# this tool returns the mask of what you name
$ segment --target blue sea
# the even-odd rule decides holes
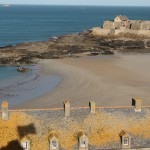
[[[0,6],[0,46],[33,41],[43,41],[53,36],[63,35],[69,33],[80,32],[86,29],[89,29],[96,26],[102,26],[104,20],[112,20],[117,15],[128,15],[129,19],[133,19],[150,20],[150,7],[119,7],[85,6],[35,6],[17,5],[13,5],[9,7]]]
[[[14,5],[9,6],[11,7],[6,7],[0,6],[0,46],[13,45],[19,43],[35,41],[47,41],[50,37],[62,35],[79,32],[94,27],[102,26],[104,20],[113,20],[115,16],[120,15],[127,15],[131,19],[150,20],[150,7],[129,7],[95,6],[54,6]],[[37,66],[31,66],[33,71],[29,73],[21,74],[16,71],[16,67],[0,67],[0,102],[4,99],[9,99],[11,106],[17,105],[25,101],[36,97],[49,91],[55,87],[61,81],[61,77],[57,76],[49,76],[42,78],[38,77]],[[27,88],[31,86],[30,90]],[[32,85],[28,83],[32,83],[33,87]],[[37,80],[33,79],[37,78]]]
[[[12,107],[14,107],[23,103],[29,100],[34,99],[37,97],[42,95],[50,91],[56,86],[58,85],[61,80],[61,76],[57,75],[42,75],[38,72],[40,72],[40,67],[37,65],[32,65],[28,66],[24,66],[27,67],[33,70],[30,72],[21,73],[16,71],[17,67],[8,66],[6,67],[0,67],[0,102],[4,101],[2,100],[6,100],[9,102],[9,106]]]

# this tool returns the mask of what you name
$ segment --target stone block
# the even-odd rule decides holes
[[[141,112],[142,104],[142,100],[138,98],[132,98],[132,106],[134,106],[135,112]]]
[[[8,104],[8,102],[7,101],[3,101],[1,106],[2,110],[2,120],[8,120],[9,118]]]
[[[66,100],[64,103],[64,105],[65,117],[69,117],[70,115],[70,104],[69,100]]]
[[[95,114],[96,112],[96,103],[94,101],[90,101],[90,109],[92,114]]]

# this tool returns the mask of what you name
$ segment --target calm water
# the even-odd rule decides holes
[[[128,15],[129,19],[133,19],[150,20],[150,7],[116,7],[76,6],[33,6],[13,5],[7,8],[0,6],[0,46],[13,45],[19,43],[34,41],[43,41],[53,36],[63,35],[65,34],[84,31],[83,30],[98,26],[102,26],[104,20],[111,20],[117,15]],[[51,76],[39,77],[38,75],[37,68],[32,66],[33,67],[33,71],[29,73],[21,74],[17,72],[15,67],[0,67],[0,102],[4,99],[8,99],[12,107],[23,102],[29,100],[38,96],[52,89],[61,81],[61,77],[55,76]]]
[[[23,103],[24,102],[35,98],[50,91],[56,86],[58,85],[61,80],[61,77],[57,75],[40,75],[39,72],[39,66],[25,66],[32,69],[32,71],[30,72],[20,73],[16,71],[17,67],[0,67],[0,102],[4,101],[2,100],[6,100],[9,102],[9,106],[11,107],[16,106]]]
[[[11,77],[15,77],[18,73],[16,70],[16,67],[0,67],[0,80],[4,80],[10,77],[11,75]]]
[[[33,6],[13,5],[10,7],[0,7],[0,46],[32,41],[47,40],[49,37],[76,32],[78,32],[91,28],[95,26],[102,26],[104,20],[111,20],[117,15],[127,15],[131,19],[135,19],[150,20],[150,7],[113,7],[79,6]]]

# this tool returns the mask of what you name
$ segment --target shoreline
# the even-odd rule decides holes
[[[16,44],[16,46],[8,46],[0,48],[0,65],[13,66],[27,65],[31,65],[40,66],[39,74],[44,77],[39,78],[43,81],[36,85],[41,87],[32,87],[40,89],[33,94],[31,92],[27,97],[28,100],[26,100],[25,96],[20,98],[22,103],[15,106],[12,108],[37,108],[54,107],[58,107],[62,106],[63,100],[70,99],[74,106],[79,106],[81,101],[83,105],[87,106],[89,101],[94,100],[101,106],[122,105],[130,105],[125,103],[126,98],[128,103],[132,97],[137,96],[141,91],[135,87],[140,85],[146,83],[146,81],[140,81],[136,80],[136,84],[133,77],[137,75],[133,72],[138,72],[138,74],[142,74],[138,71],[126,66],[130,66],[130,64],[124,64],[123,59],[127,56],[134,54],[134,57],[145,53],[149,55],[150,51],[150,40],[144,38],[138,37],[134,38],[132,37],[128,37],[96,36],[92,35],[92,30],[87,30],[80,33],[61,36],[57,38],[52,38],[47,41],[43,42],[42,41],[36,42]],[[113,95],[116,91],[122,93],[117,95]],[[117,73],[119,70],[121,73],[121,78]],[[148,97],[141,94],[139,97],[143,96],[143,98]],[[102,70],[102,72],[98,71],[99,66]],[[127,92],[130,88],[133,93]],[[131,61],[131,65],[133,63],[130,59],[126,61]],[[123,66],[118,66],[121,62]],[[26,90],[30,90],[30,85]],[[120,99],[125,99],[123,100],[120,103]],[[76,62],[77,59],[80,63]],[[129,80],[131,76],[132,80]],[[33,97],[32,95],[38,95]],[[130,81],[132,83],[130,86]],[[137,60],[133,58],[135,61]],[[121,87],[122,91],[120,91]]]
[[[31,72],[21,73],[16,74],[14,77],[9,77],[8,79],[2,80],[0,82],[1,83],[0,90],[0,95],[1,101],[4,100],[8,100],[10,109],[11,108],[13,108],[20,104],[24,103],[22,102],[27,102],[34,98],[36,98],[39,96],[48,92],[59,83],[61,79],[60,76],[42,74],[44,73],[40,72],[40,66],[37,64],[36,66],[32,66],[32,69],[33,69]],[[31,69],[31,66],[29,66],[30,67]]]
[[[91,30],[87,30],[80,33],[75,33],[67,35],[61,36],[55,38],[51,38],[47,41],[43,42],[42,41],[36,42],[26,43],[16,44],[16,46],[0,48],[0,64],[3,65],[25,65],[37,63],[38,59],[54,59],[75,58],[88,56],[107,55],[114,55],[117,53],[124,53],[122,54],[131,53],[150,53],[150,40],[146,38],[136,37],[132,37],[118,36],[114,37],[107,35],[109,36],[104,36],[102,35],[98,36],[93,34]]]
[[[62,81],[51,91],[47,93],[29,101],[21,104],[14,108],[29,108],[33,109],[40,108],[55,108],[62,107],[64,100],[69,99],[72,107],[84,106],[88,106],[88,101],[94,100],[98,106],[127,106],[131,105],[131,97],[138,97],[144,99],[144,105],[149,105],[149,98],[148,100],[149,94],[150,78],[148,75],[149,71],[144,68],[150,67],[150,61],[149,59],[150,55],[143,55],[139,54],[135,55],[119,55],[121,54],[113,56],[94,56],[93,58],[89,57],[79,58],[70,58],[59,60],[43,60],[39,62],[42,67],[42,72],[47,74],[56,74],[61,75]]]

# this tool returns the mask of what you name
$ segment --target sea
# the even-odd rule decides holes
[[[30,42],[37,41],[45,41],[52,37],[68,34],[74,33],[78,33],[93,27],[99,27],[103,25],[103,21],[108,20],[112,20],[118,15],[124,15],[128,16],[132,20],[150,20],[150,7],[141,7],[103,6],[62,6],[40,5],[10,5],[10,7],[4,7],[0,4],[0,46],[14,45],[18,43]],[[10,107],[14,107],[18,105],[22,104],[27,101],[35,98],[50,91],[60,83],[62,79],[60,76],[46,76],[42,77],[38,75],[39,68],[37,65],[27,66],[33,70],[30,72],[24,73],[20,73],[16,71],[17,67],[13,66],[0,66],[0,103],[4,100],[9,100]]]

